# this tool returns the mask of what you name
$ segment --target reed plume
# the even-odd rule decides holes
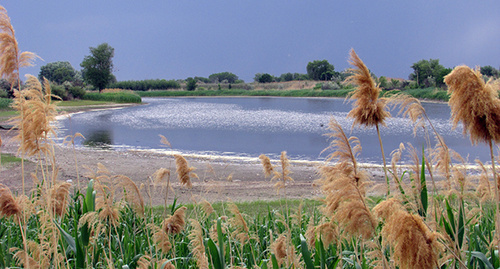
[[[423,221],[420,216],[409,213],[403,210],[399,202],[393,198],[378,204],[372,211],[379,217],[384,220],[384,225],[381,232],[383,245],[390,245],[393,250],[394,257],[396,264],[401,268],[413,268],[417,269],[426,268],[434,268],[438,267],[438,259],[440,251],[440,247],[437,241],[438,234],[429,230]]]
[[[355,156],[362,150],[358,139],[354,137],[347,138],[340,125],[333,118],[330,123],[329,127],[333,132],[328,135],[333,139],[328,148],[334,151],[326,158],[330,161],[335,159],[339,162],[334,166],[325,166],[321,167],[319,173],[321,177],[317,182],[321,187],[322,192],[325,194],[325,205],[324,210],[326,215],[338,222],[341,227],[349,234],[353,236],[361,235],[365,239],[370,238],[373,234],[377,224],[365,202],[366,187],[369,183],[367,173],[363,171],[358,171],[356,158]]]
[[[153,241],[156,247],[160,249],[164,255],[165,254],[166,254],[171,250],[172,246],[171,242],[170,242],[168,234],[161,228],[157,226],[153,223],[148,223],[147,226],[152,231],[153,235]]]
[[[289,176],[291,173],[289,169],[290,165],[289,159],[288,159],[286,155],[286,151],[283,151],[280,156],[281,171],[283,171],[281,173],[275,170],[274,171],[274,175],[271,181],[276,180],[277,180],[277,182],[274,186],[278,193],[279,193],[280,190],[285,188],[286,184],[286,182],[293,181],[293,179]]]
[[[481,203],[483,203],[490,200],[494,197],[493,192],[494,194],[494,190],[491,185],[490,182],[487,169],[483,163],[479,160],[476,160],[476,162],[479,166],[481,170],[481,174],[479,176],[479,183],[477,188],[476,191],[477,194],[480,199]]]
[[[303,268],[303,267],[300,261],[300,257],[295,253],[295,249],[291,240],[291,234],[288,232],[284,232],[273,242],[271,244],[271,251],[275,256],[279,266],[285,265],[284,269],[285,268]]]
[[[166,137],[160,134],[159,137],[160,135],[160,142],[163,146],[171,148],[172,147],[171,144]]]
[[[104,184],[97,177],[94,183],[96,194],[96,210],[99,211],[99,218],[104,221],[108,221],[114,226],[118,225],[120,218],[120,214],[118,206],[115,205],[114,200],[114,190],[110,187]]]
[[[193,171],[196,169],[193,167],[189,167],[189,165],[187,161],[183,156],[179,155],[174,155],[176,164],[176,170],[180,183],[188,188],[192,188],[191,177],[199,178],[198,177]]]
[[[19,69],[25,67],[33,66],[35,60],[38,56],[31,52],[19,52],[18,43],[15,37],[15,32],[6,10],[3,6],[0,6],[0,76],[8,80],[12,87],[16,82],[19,90],[20,88]]]
[[[0,212],[3,216],[8,217],[12,216],[17,215],[21,212],[21,207],[12,194],[11,190],[7,187],[2,185],[0,185]]]
[[[500,249],[500,179],[497,175],[495,165],[495,157],[493,151],[493,143],[500,144],[500,100],[498,97],[498,84],[494,84],[491,80],[486,83],[483,80],[479,70],[473,70],[466,66],[458,66],[449,74],[445,77],[444,81],[448,87],[448,91],[451,95],[448,103],[452,112],[451,116],[454,129],[460,121],[462,122],[464,135],[468,133],[472,144],[474,145],[480,142],[488,143],[490,150],[491,162],[493,173],[493,178],[496,184],[495,189],[496,211],[495,215],[497,248]]]
[[[492,141],[496,143],[500,143],[500,101],[498,97],[498,91],[491,81],[485,83],[481,75],[479,70],[473,70],[466,66],[460,66],[453,69],[453,71],[445,77],[444,81],[448,86],[448,91],[451,95],[449,101],[449,105],[452,111],[451,116],[454,128],[462,121],[464,135],[469,133],[472,144],[476,144],[480,142],[488,143]]]
[[[68,198],[71,184],[67,182],[58,182],[51,188],[50,193],[51,201],[52,205],[51,205],[53,213],[61,218],[65,213],[68,202]]]
[[[249,233],[249,229],[245,220],[242,214],[234,203],[230,203],[229,205],[229,209],[230,211],[234,216],[228,220],[229,225],[233,228],[234,228],[234,230],[231,234],[231,236],[237,240],[240,244],[242,248],[248,242],[250,238]]]
[[[116,175],[115,178],[115,184],[123,188],[124,194],[126,200],[135,210],[140,216],[144,215],[145,206],[144,203],[144,199],[139,189],[133,180],[126,176],[122,175]]]
[[[173,215],[169,217],[162,222],[162,228],[165,233],[170,234],[177,234],[181,232],[184,228],[185,224],[185,212],[187,208],[185,207],[180,207],[175,211]]]
[[[20,146],[19,151],[30,156],[36,155],[40,152],[45,153],[50,153],[50,148],[49,144],[52,142],[49,138],[50,135],[56,136],[55,130],[51,124],[57,114],[56,107],[51,101],[52,97],[50,85],[49,81],[45,79],[43,86],[36,77],[29,75],[26,82],[26,89],[15,93],[16,97],[12,105],[13,108],[19,111],[20,115],[14,118],[15,127],[19,129],[19,133],[15,138],[20,141]]]
[[[380,125],[385,126],[385,120],[391,116],[387,109],[388,98],[379,98],[381,90],[375,83],[374,79],[372,78],[369,70],[353,49],[350,50],[349,63],[355,67],[355,68],[349,70],[354,73],[346,80],[353,83],[358,87],[352,93],[349,99],[352,100],[356,100],[353,105],[353,109],[348,113],[348,117],[354,118],[353,126],[358,125],[362,125],[366,127],[370,127],[375,126],[377,131],[378,136],[381,149],[384,171],[387,183],[387,195],[389,195],[390,191],[389,179],[387,173],[387,168],[384,151],[379,128]]]
[[[264,173],[266,178],[273,174],[273,166],[271,163],[270,158],[263,154],[262,153],[259,157],[260,161],[261,159],[261,165],[262,163]]]
[[[335,243],[339,235],[335,225],[332,221],[327,221],[324,217],[318,225],[314,225],[312,216],[305,234],[309,248],[315,248],[316,240],[321,239],[324,247],[327,248],[330,244]]]
[[[209,269],[209,264],[207,256],[206,256],[204,243],[203,230],[199,222],[194,219],[190,219],[191,224],[192,228],[191,232],[188,236],[190,240],[190,248],[192,249],[193,255],[196,259],[197,264],[198,268],[203,269]]]

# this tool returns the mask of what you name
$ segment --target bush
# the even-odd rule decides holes
[[[7,90],[1,89],[0,90],[0,98],[6,98],[8,97],[8,93]]]
[[[187,80],[186,89],[189,91],[194,91],[196,89],[197,85],[197,84],[196,80],[195,80],[191,78]]]
[[[12,102],[12,99],[4,98],[0,98],[0,109],[9,109]]]
[[[86,91],[81,87],[75,86],[68,88],[68,93],[74,98],[78,99],[82,99],[82,98],[86,93]]]
[[[67,100],[68,98],[68,92],[67,92],[65,87],[61,85],[51,84],[51,90],[52,94],[57,96],[61,98],[63,100]]]

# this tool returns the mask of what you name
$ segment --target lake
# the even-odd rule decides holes
[[[132,149],[179,152],[183,154],[227,156],[237,158],[254,158],[263,153],[272,158],[279,158],[281,151],[286,151],[290,159],[317,161],[323,160],[328,153],[320,154],[329,144],[329,140],[324,134],[328,132],[328,123],[332,116],[342,125],[346,134],[359,137],[363,149],[360,155],[360,162],[381,163],[380,148],[375,128],[352,127],[352,120],[346,118],[352,104],[337,98],[290,98],[268,97],[218,97],[214,98],[143,98],[144,105],[119,109],[92,111],[74,114],[69,118],[58,120],[59,138],[79,132],[87,138],[79,145],[113,149],[117,150]],[[478,158],[484,161],[489,161],[489,149],[486,145],[472,146],[468,137],[463,137],[461,125],[454,131],[449,119],[450,110],[447,104],[425,102],[423,105],[435,127],[449,146],[471,162]],[[416,137],[413,136],[413,126],[409,120],[397,115],[397,109],[390,112],[393,117],[387,121],[387,127],[381,127],[382,138],[387,159],[390,160],[390,152],[398,148],[400,143],[411,143],[419,150],[425,142],[423,132],[419,131]],[[171,149],[161,144],[159,135],[165,136],[171,144]]]

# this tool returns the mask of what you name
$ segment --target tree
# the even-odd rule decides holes
[[[189,91],[194,91],[196,89],[197,85],[197,81],[194,79],[190,77],[188,79],[187,77],[186,89]]]
[[[388,82],[386,77],[385,76],[381,76],[380,78],[379,76],[379,87],[383,89],[389,88],[388,87]]]
[[[308,63],[307,68],[307,73],[310,79],[315,80],[329,80],[334,74],[334,66],[330,64],[327,60],[316,60]]]
[[[428,60],[421,60],[416,63],[414,63],[411,67],[414,71],[409,77],[410,80],[416,81],[419,87],[428,87],[435,86],[439,87],[444,85],[444,77],[451,72],[451,69],[445,67],[440,64],[438,59],[432,59]]]
[[[90,51],[91,55],[86,56],[81,64],[83,77],[86,82],[92,85],[96,88],[101,92],[109,83],[116,79],[112,73],[113,69],[113,64],[112,59],[114,56],[114,49],[106,43],[104,43],[95,48],[90,46]]]
[[[49,63],[41,67],[40,71],[38,76],[41,81],[45,78],[50,81],[54,82],[58,84],[61,84],[67,81],[74,82],[76,78],[76,71],[69,62],[65,61],[60,61],[56,62]]]
[[[288,72],[288,73],[281,74],[280,79],[282,81],[290,81],[294,80],[294,75],[292,73]]]
[[[215,73],[210,75],[209,78],[212,83],[219,83],[225,80],[228,82],[226,83],[234,83],[238,81],[238,76],[232,73],[228,72],[223,72],[219,73]]]
[[[260,83],[268,83],[273,82],[273,76],[267,73],[263,73],[265,74],[256,74],[257,81]]]
[[[487,66],[482,66],[480,69],[480,73],[485,76],[492,77],[496,78],[500,76],[500,71],[489,65]]]

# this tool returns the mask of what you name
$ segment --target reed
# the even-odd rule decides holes
[[[497,246],[500,251],[500,179],[497,175],[495,164],[495,156],[493,152],[494,147],[494,143],[500,143],[500,100],[498,97],[498,84],[493,84],[491,80],[485,83],[478,69],[474,71],[466,66],[457,66],[451,73],[446,76],[444,80],[448,87],[448,91],[451,95],[449,102],[448,102],[452,112],[451,118],[455,128],[459,122],[463,123],[463,131],[464,135],[469,134],[470,139],[472,144],[483,142],[488,144],[490,148],[491,164],[492,168],[493,178],[496,184],[495,192],[496,204],[496,231],[498,244]]]
[[[349,63],[355,67],[355,68],[349,70],[354,74],[347,79],[348,82],[351,82],[357,86],[350,96],[349,100],[355,100],[352,110],[348,114],[349,117],[354,119],[353,126],[360,125],[366,127],[376,127],[377,133],[379,140],[384,168],[385,177],[387,182],[387,195],[390,195],[390,184],[387,172],[387,168],[383,145],[380,133],[379,126],[385,126],[385,120],[391,116],[387,109],[388,98],[379,98],[381,90],[376,84],[374,79],[372,78],[369,70],[353,49],[350,50]]]
[[[125,175],[114,175],[103,163],[81,175],[81,181],[88,181],[86,190],[76,189],[58,173],[51,123],[54,115],[49,84],[28,76],[27,89],[16,92],[16,105],[20,112],[18,117],[20,154],[36,159],[36,171],[31,175],[35,183],[31,192],[18,194],[15,190],[0,184],[0,268],[282,268],[500,268],[498,256],[498,177],[495,170],[496,160],[492,156],[492,167],[479,163],[481,174],[477,186],[470,185],[473,177],[464,160],[450,149],[434,130],[437,138],[435,147],[427,146],[432,158],[419,157],[420,151],[405,143],[392,153],[392,172],[401,194],[398,198],[371,196],[372,176],[360,167],[357,161],[362,152],[361,141],[355,137],[348,137],[338,122],[333,119],[329,124],[330,145],[325,149],[329,154],[325,163],[318,170],[318,179],[315,183],[322,196],[321,202],[309,201],[304,205],[295,200],[293,209],[288,207],[289,200],[243,204],[229,203],[210,204],[201,189],[193,205],[179,205],[176,197],[169,205],[170,175],[174,165],[180,184],[191,191],[193,178],[199,177],[181,154],[174,157],[175,161],[153,173],[145,189],[150,199],[149,209],[143,198],[144,188]],[[464,68],[458,68],[446,78],[450,85],[452,113],[455,124],[462,122],[473,143],[498,143],[498,100],[492,97],[490,84],[478,79],[477,72]],[[352,114],[356,126],[382,125],[387,117],[384,100],[378,97],[377,88],[358,56],[352,51],[351,59],[358,72],[351,80],[359,85],[353,96],[356,101]],[[259,156],[266,176],[278,181],[277,187],[284,187],[292,181],[289,161],[285,151],[274,164],[264,155]],[[401,101],[403,115],[419,129],[431,125],[419,101],[405,97]],[[431,207],[427,206],[426,176],[439,175],[448,186],[443,189],[435,188]],[[150,190],[160,185],[164,193],[163,208],[153,208],[152,197],[157,194]],[[220,186],[227,181],[212,168],[214,177],[209,187]],[[399,162],[406,151],[410,153],[411,166],[400,166]],[[19,56],[9,57],[0,61],[19,67]],[[1,46],[13,41],[1,35]],[[161,144],[171,147],[166,138],[161,136]],[[2,8],[0,20],[6,21],[6,13]],[[287,210],[275,210],[287,202]],[[172,215],[160,215],[168,209]],[[73,141],[79,134],[66,139]]]

